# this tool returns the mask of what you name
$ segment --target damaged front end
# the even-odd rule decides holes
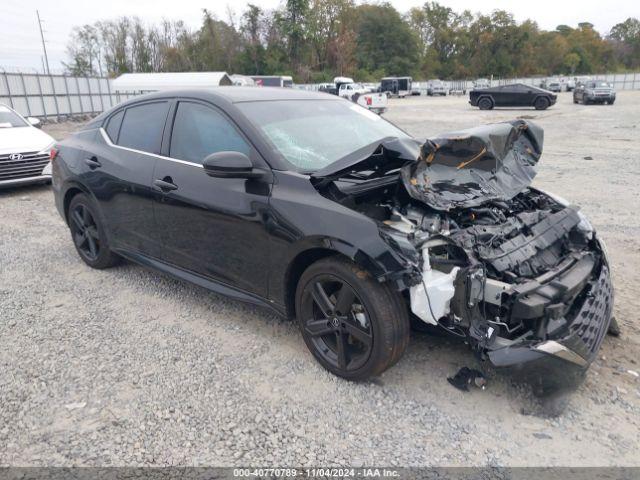
[[[611,322],[613,294],[608,263],[604,249],[587,220],[577,208],[554,196],[530,187],[542,151],[543,133],[536,125],[522,121],[512,121],[441,136],[423,143],[388,139],[345,160],[339,167],[316,176],[313,181],[320,193],[377,221],[382,239],[407,263],[397,287],[404,291],[414,315],[427,324],[436,325],[466,339],[479,356],[496,366],[516,369],[544,388],[565,387],[578,381],[595,356]]]

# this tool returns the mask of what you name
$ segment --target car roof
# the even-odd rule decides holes
[[[93,128],[97,125],[101,125],[105,118],[118,109],[140,102],[174,98],[179,97],[194,99],[213,103],[218,105],[228,103],[233,104],[237,103],[288,100],[309,100],[342,101],[339,97],[325,93],[282,87],[230,86],[221,86],[203,89],[188,89],[166,90],[133,97],[102,113],[93,119],[85,128]]]
[[[223,99],[231,103],[263,101],[292,100],[323,100],[332,99],[335,97],[329,97],[325,94],[316,92],[282,87],[260,87],[250,86],[246,87],[238,86],[221,86],[208,89],[177,90],[160,92],[149,95],[159,98],[163,97],[168,98],[178,96],[184,96],[192,98],[199,98],[203,100],[218,100]]]

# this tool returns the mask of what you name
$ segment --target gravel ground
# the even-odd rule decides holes
[[[77,257],[65,226],[55,209],[50,187],[32,187],[0,192],[0,339],[0,465],[60,466],[83,465],[362,465],[639,465],[640,379],[628,371],[640,371],[639,359],[640,205],[640,92],[620,92],[615,106],[572,106],[569,94],[561,94],[559,104],[544,112],[506,109],[483,112],[471,108],[464,97],[412,98],[392,101],[387,117],[419,136],[520,116],[537,120],[546,131],[545,151],[535,185],[558,193],[581,205],[609,246],[617,291],[615,312],[624,333],[620,338],[608,337],[584,384],[571,396],[566,410],[558,418],[548,418],[527,389],[489,371],[488,389],[464,393],[452,388],[445,379],[463,366],[477,366],[466,346],[416,333],[402,361],[375,381],[352,384],[328,374],[313,360],[295,326],[260,309],[242,304],[126,262],[108,271],[91,271]],[[60,139],[79,125],[71,122],[44,127]]]

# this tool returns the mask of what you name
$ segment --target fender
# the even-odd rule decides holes
[[[55,200],[56,206],[61,216],[67,225],[69,225],[69,221],[66,210],[68,206],[67,195],[70,190],[75,189],[82,191],[86,195],[90,197],[96,208],[96,212],[99,216],[109,242],[112,242],[112,234],[108,227],[108,224],[100,208],[96,197],[85,185],[76,179],[64,181],[64,184],[54,191]]]

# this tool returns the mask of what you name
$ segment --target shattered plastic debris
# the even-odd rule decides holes
[[[463,391],[469,391],[468,387],[472,384],[483,390],[486,388],[486,379],[480,371],[466,367],[462,367],[456,374],[454,377],[447,377],[448,382],[456,388]]]
[[[76,403],[71,403],[64,405],[66,409],[71,410],[69,411],[83,408],[86,406],[86,402],[74,402]]]
[[[619,325],[615,317],[612,317],[610,323],[607,333],[612,336],[616,337],[620,337],[621,331]]]

